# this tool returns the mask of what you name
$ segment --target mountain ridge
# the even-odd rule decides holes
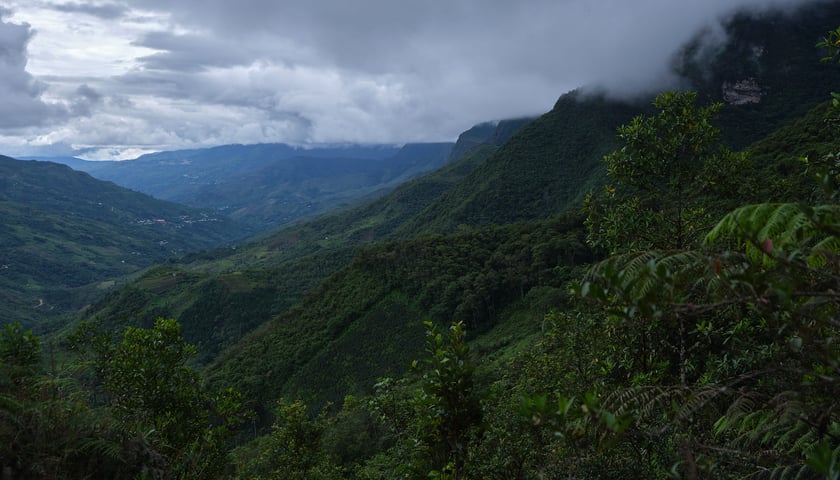
[[[302,148],[284,144],[225,145],[207,148],[159,152],[124,161],[87,161],[65,157],[36,159],[63,162],[103,180],[162,199],[200,208],[209,208],[224,212],[235,219],[265,230],[354,201],[389,191],[401,182],[444,165],[449,160],[453,142],[394,145],[351,145],[332,147]]]

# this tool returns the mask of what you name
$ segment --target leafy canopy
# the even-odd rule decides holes
[[[712,224],[712,212],[719,206],[737,198],[737,174],[747,166],[746,155],[731,152],[720,143],[720,132],[712,123],[713,117],[723,106],[718,103],[703,107],[697,105],[696,92],[666,92],[659,95],[653,103],[659,112],[650,116],[637,116],[628,124],[618,128],[618,137],[624,146],[604,158],[611,183],[600,197],[590,196],[587,202],[588,210],[589,243],[612,254],[653,248],[682,249],[695,244]]]

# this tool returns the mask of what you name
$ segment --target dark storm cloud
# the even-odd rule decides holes
[[[76,92],[79,97],[90,103],[97,103],[101,101],[102,95],[94,89],[87,85],[84,84],[77,88]]]
[[[788,7],[806,2],[802,0],[644,0],[626,1],[604,0],[533,0],[522,2],[503,0],[480,0],[400,2],[390,0],[278,2],[271,0],[181,0],[133,0],[136,6],[171,11],[177,20],[217,36],[160,38],[156,47],[164,51],[145,59],[148,67],[187,70],[203,65],[247,64],[265,57],[261,42],[287,42],[310,54],[284,57],[287,61],[316,63],[347,71],[378,75],[403,75],[420,80],[424,88],[433,89],[436,85],[481,83],[492,77],[502,78],[500,83],[514,85],[525,77],[537,83],[557,85],[557,92],[584,84],[598,84],[620,93],[655,88],[668,80],[668,62],[678,47],[703,28],[714,28],[720,17],[740,8]],[[248,46],[238,52],[231,45]]]
[[[94,89],[84,83],[76,89],[70,103],[69,108],[70,113],[75,116],[90,116],[93,112],[93,108],[103,101],[103,95]]]
[[[675,85],[670,68],[680,47],[703,30],[704,52],[714,52],[726,39],[719,24],[737,9],[793,8],[810,0],[442,0],[411,1],[375,0],[9,0],[18,10],[31,12],[33,28],[20,22],[0,24],[0,43],[16,53],[13,60],[0,60],[0,101],[0,113],[14,109],[18,125],[39,125],[49,118],[57,122],[76,116],[42,140],[80,145],[88,151],[111,152],[113,145],[144,149],[165,149],[226,143],[285,142],[290,143],[448,141],[477,122],[545,112],[564,92],[587,84],[623,97]],[[26,44],[35,29],[44,34],[78,22],[79,30],[68,29],[41,50],[38,79],[26,71]],[[73,42],[71,60],[60,51],[65,39]],[[83,44],[77,33],[88,34],[94,43]],[[100,65],[110,72],[97,77]]]

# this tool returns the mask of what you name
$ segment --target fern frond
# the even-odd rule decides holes
[[[7,413],[11,415],[15,415],[22,411],[23,407],[22,403],[16,399],[12,396],[7,394],[0,393],[0,413]]]
[[[729,239],[742,243],[749,258],[755,262],[772,263],[774,258],[770,255],[773,250],[789,252],[800,248],[812,266],[823,266],[826,262],[826,254],[840,252],[840,240],[837,235],[840,231],[840,205],[821,205],[813,207],[794,203],[774,204],[768,203],[741,207],[727,214],[706,236],[705,243],[712,244]]]
[[[119,462],[125,462],[125,458],[123,456],[123,448],[121,444],[110,439],[100,437],[89,440],[81,445],[80,450],[85,451],[92,451],[102,457]]]
[[[830,235],[816,243],[812,249],[808,259],[809,264],[813,267],[822,267],[827,264],[830,256],[836,256],[840,251],[840,238],[834,235]]]
[[[584,277],[584,281],[607,286],[611,292],[627,299],[639,300],[666,289],[683,288],[690,290],[694,285],[710,277],[704,274],[709,267],[708,257],[700,251],[669,251],[649,250],[618,255],[593,265]]]
[[[677,270],[697,263],[705,258],[701,252],[692,250],[665,251],[661,250],[646,250],[616,255],[591,266],[584,276],[585,281],[595,280],[611,270],[623,271],[631,275],[636,275],[652,262],[661,263],[672,270]]]
[[[803,464],[796,464],[792,465],[785,465],[773,468],[762,468],[753,473],[743,477],[748,480],[819,480],[821,477],[815,472]]]
[[[799,204],[791,203],[778,204],[772,203],[764,203],[744,206],[736,209],[728,214],[706,235],[705,242],[710,243],[723,239],[730,238],[741,240],[749,240],[759,238],[778,237],[784,232],[801,228],[809,222],[808,217],[804,214],[803,209]]]

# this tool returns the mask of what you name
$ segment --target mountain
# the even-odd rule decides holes
[[[531,305],[524,317],[531,324],[512,334],[517,340],[534,333],[548,303],[564,297],[563,289],[575,267],[592,258],[584,243],[580,220],[571,216],[536,222],[478,229],[450,236],[429,236],[407,241],[374,244],[359,251],[350,264],[328,279],[300,303],[244,337],[238,344],[223,353],[207,370],[208,381],[235,386],[260,407],[282,395],[319,404],[326,400],[340,401],[346,393],[364,393],[380,376],[402,374],[411,360],[421,355],[423,332],[421,322],[428,319],[445,323],[451,320],[463,320],[477,332],[487,332],[508,316],[505,311],[508,306],[527,297]],[[532,290],[537,285],[542,285],[541,291]]]
[[[0,231],[0,316],[4,323],[18,321],[32,326],[77,310],[109,289],[124,276],[169,257],[181,255],[188,251],[230,243],[249,233],[247,228],[217,213],[195,209],[159,200],[93,178],[89,175],[55,163],[34,161],[22,161],[0,156],[0,205],[2,224]]]
[[[346,248],[394,236],[399,226],[422,211],[439,197],[451,189],[490,157],[510,138],[533,119],[522,118],[475,126],[460,135],[452,151],[452,160],[445,166],[435,171],[404,183],[389,193],[356,207],[338,210],[303,223],[286,228],[266,237],[253,246],[259,249],[261,258],[272,257],[279,261],[334,248]]]
[[[426,235],[465,232],[472,228],[548,219],[569,210],[578,210],[585,195],[601,186],[606,179],[601,157],[618,146],[615,127],[651,109],[648,99],[623,102],[585,91],[574,91],[560,97],[552,110],[538,118],[482,124],[463,133],[452,150],[453,160],[439,170],[413,180],[368,203],[295,224],[235,250],[225,249],[196,253],[169,267],[186,272],[178,290],[155,289],[157,276],[133,285],[149,295],[147,306],[126,317],[123,304],[134,304],[133,296],[123,300],[117,295],[91,309],[113,329],[127,318],[141,323],[158,314],[173,316],[184,322],[188,340],[206,348],[205,362],[220,349],[269,318],[275,318],[324,278],[338,271],[352,259],[355,247],[382,240],[411,240]],[[833,7],[803,16],[763,16],[753,20],[737,17],[726,26],[731,43],[713,53],[702,70],[696,63],[702,56],[687,54],[683,73],[687,82],[703,88],[705,99],[730,102],[718,119],[733,147],[745,142],[739,139],[768,134],[803,111],[827,99],[828,91],[816,92],[808,82],[819,76],[821,84],[833,79],[840,85],[840,74],[823,69],[812,38],[840,9]],[[732,68],[733,61],[751,65],[757,61],[768,61],[768,68],[750,70],[760,84],[768,86],[755,102],[735,102],[722,85],[744,72]],[[253,310],[246,306],[239,307],[235,328],[218,323],[227,309],[210,305],[212,298],[204,296],[206,281],[224,286],[220,298],[254,290]],[[768,42],[760,58],[755,58],[756,49],[745,48],[780,27],[792,37]],[[781,68],[781,57],[792,52],[803,58]],[[271,285],[259,279],[279,277],[285,281]],[[271,302],[269,308],[259,307],[270,297],[285,299]],[[189,308],[206,316],[184,315]],[[791,22],[807,21],[804,26],[790,27]],[[798,103],[780,108],[794,99]],[[202,276],[192,277],[190,272],[200,272]]]
[[[451,232],[460,226],[477,226],[509,223],[526,220],[544,218],[580,205],[584,195],[603,181],[602,157],[616,147],[615,131],[618,126],[629,120],[641,110],[638,105],[592,97],[587,98],[575,91],[561,97],[551,111],[524,126],[485,161],[456,185],[398,228],[398,235],[409,237],[426,231]]]
[[[387,145],[299,148],[283,144],[227,145],[213,148],[164,152],[146,155],[130,161],[88,162],[65,158],[54,159],[104,180],[163,199],[201,208],[209,208],[223,212],[232,218],[266,229],[290,222],[374,194],[380,194],[413,177],[443,166],[450,157],[453,143],[428,143],[424,144],[407,144],[401,147]]]
[[[437,171],[405,183],[366,204],[322,215],[318,218],[285,228],[278,232],[247,244],[195,252],[146,273],[126,287],[110,294],[92,306],[85,314],[86,318],[97,319],[103,329],[117,330],[128,324],[148,326],[159,316],[176,319],[181,323],[186,340],[199,347],[198,363],[209,363],[225,348],[232,346],[247,333],[300,301],[306,292],[315,288],[325,279],[346,265],[353,257],[355,247],[389,237],[397,226],[420,211],[435,198],[450,188],[484,160],[530,119],[516,119],[478,126],[462,133],[453,151],[463,152],[463,157],[452,161]]]
[[[836,351],[829,348],[836,337],[835,258],[818,249],[810,227],[834,226],[830,208],[771,207],[772,226],[796,219],[785,235],[759,241],[768,229],[749,235],[764,252],[757,263],[724,245],[722,252],[636,251],[592,270],[601,253],[588,248],[580,200],[606,183],[603,154],[619,147],[614,128],[652,110],[648,100],[619,101],[581,89],[561,96],[551,111],[535,119],[478,125],[460,136],[450,162],[375,199],[296,223],[249,243],[194,252],[148,269],[88,308],[83,315],[110,334],[129,325],[150,326],[155,316],[176,317],[188,342],[197,344],[204,383],[216,391],[233,386],[260,416],[243,433],[233,456],[243,476],[289,474],[276,452],[298,445],[313,479],[333,473],[384,479],[415,459],[432,458],[418,468],[417,479],[447,471],[448,456],[433,457],[447,427],[463,420],[476,427],[451,437],[471,448],[462,452],[476,478],[560,477],[573,472],[587,478],[650,478],[674,472],[700,478],[707,470],[738,478],[760,472],[809,476],[809,468],[831,470],[831,451],[822,434],[836,430]],[[799,202],[820,190],[799,157],[818,159],[837,150],[837,122],[828,91],[812,90],[815,75],[840,85],[840,75],[824,70],[810,50],[813,33],[840,14],[840,5],[824,3],[805,14],[738,16],[724,27],[732,42],[710,52],[687,45],[682,70],[686,84],[697,87],[706,101],[724,100],[728,106],[716,120],[729,146],[746,149],[753,161],[737,177],[744,202]],[[468,330],[470,353],[442,328],[426,332],[425,320],[439,326],[461,320]],[[470,396],[482,416],[452,415],[449,400]],[[585,272],[608,283],[582,284],[579,296],[571,294],[568,282],[585,278]],[[775,31],[790,35],[779,43],[806,46],[781,49],[775,40],[754,44]],[[749,223],[765,223],[753,216],[744,223],[731,221],[734,236]],[[806,252],[823,252],[820,262],[802,261]],[[677,448],[665,431],[686,440]],[[708,200],[699,208],[711,212],[715,202]],[[831,227],[819,235],[835,240]],[[815,65],[793,58],[795,51]],[[771,459],[756,465],[756,454]],[[251,443],[244,440],[271,431]]]
[[[208,368],[208,377],[219,384],[230,382],[261,399],[284,394],[318,403],[373,384],[374,376],[386,374],[366,352],[390,352],[395,343],[401,345],[381,368],[408,364],[420,343],[420,320],[464,319],[481,337],[525,327],[520,318],[539,318],[543,295],[553,298],[556,306],[563,304],[562,280],[586,255],[593,255],[582,246],[580,225],[562,212],[579,210],[583,197],[606,180],[602,156],[618,147],[615,127],[652,110],[648,101],[618,101],[580,90],[562,96],[550,112],[525,124],[454,183],[428,199],[428,205],[386,230],[396,243],[373,244],[357,252],[352,262],[294,307],[249,334]],[[732,71],[714,75],[686,72],[686,81],[699,86],[718,85],[705,91],[705,99],[728,103],[719,119],[727,142],[735,148],[766,136],[752,148],[758,165],[744,177],[760,179],[762,168],[774,171],[772,177],[791,186],[787,191],[771,192],[774,200],[796,198],[797,192],[813,187],[787,157],[825,150],[834,141],[813,123],[824,111],[830,88],[817,92],[809,82],[819,75],[821,84],[840,85],[839,69],[827,70],[819,63],[813,36],[840,14],[840,5],[805,15],[737,17],[725,27],[734,41],[718,51],[707,65],[730,68],[734,57],[740,62],[766,61],[775,71],[749,70],[765,88],[755,103],[734,101],[721,79],[739,77]],[[753,49],[744,50],[742,41],[769,34],[779,27],[791,36],[766,42],[762,57],[755,59]],[[384,213],[399,191],[365,207]],[[772,157],[767,149],[777,151],[785,139],[799,139],[779,157]],[[378,239],[376,226],[366,230],[359,223],[355,234]],[[781,58],[793,52],[805,59],[780,66]],[[281,231],[272,238],[285,246],[295,238]],[[483,124],[470,133],[486,135],[490,128]],[[334,218],[337,233],[352,230]],[[754,195],[764,195],[773,187],[766,185]],[[544,267],[554,265],[554,274],[545,274]],[[550,241],[565,239],[562,247]],[[794,28],[790,22],[806,22]]]
[[[830,2],[814,2],[807,7],[782,11],[769,9],[757,12],[745,11],[722,23],[726,39],[725,44],[709,47],[703,34],[684,47],[677,69],[682,75],[687,88],[697,90],[703,102],[720,101],[727,106],[721,114],[718,124],[722,131],[724,141],[734,148],[745,148],[787,124],[791,119],[801,117],[826,98],[827,92],[835,90],[840,82],[840,71],[830,63],[819,62],[826,53],[814,47],[829,30],[837,29],[837,20],[840,16],[840,3]]]

